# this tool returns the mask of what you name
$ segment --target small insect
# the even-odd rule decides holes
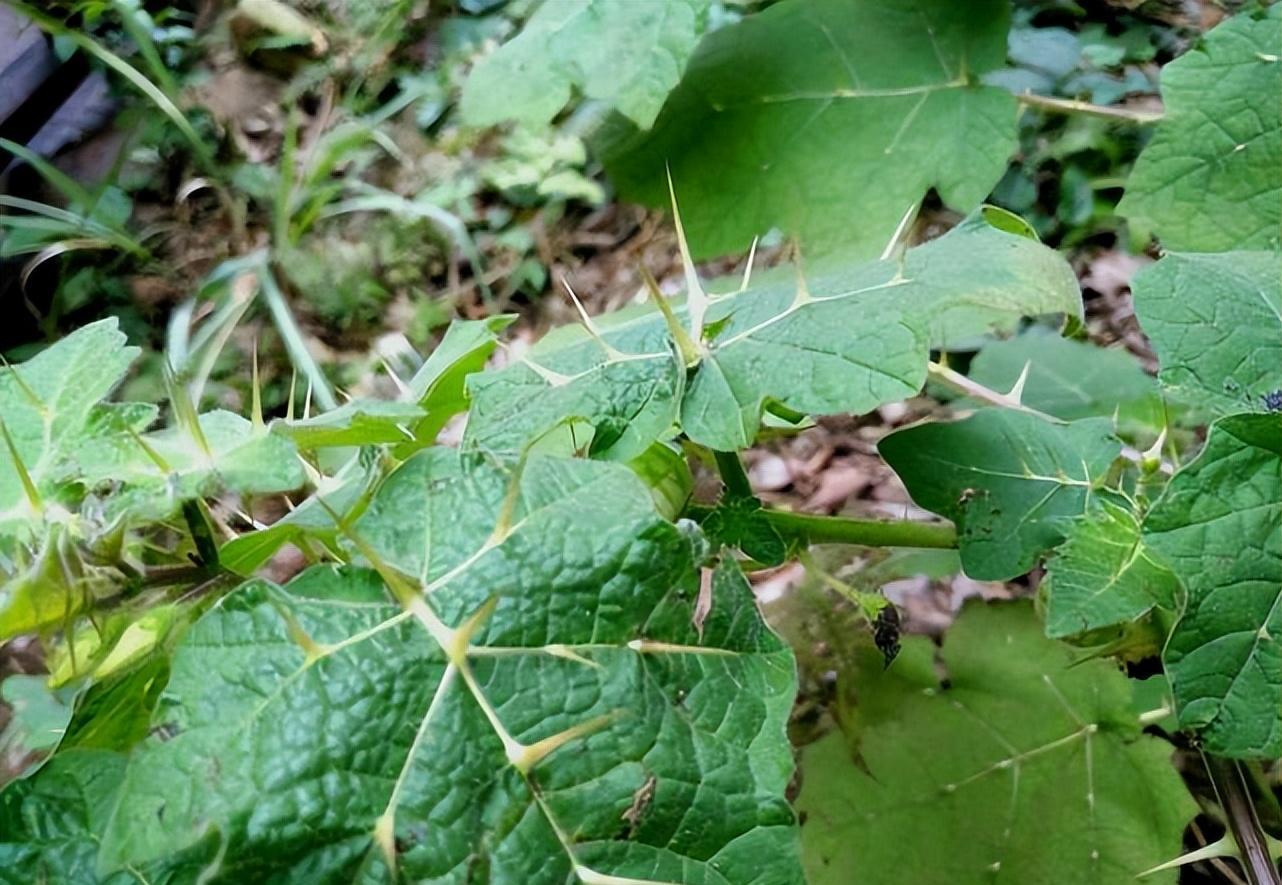
[[[894,604],[887,604],[878,613],[873,625],[873,635],[876,646],[883,653],[884,665],[887,669],[897,656],[901,648],[900,640],[901,622],[899,613]]]
[[[965,488],[961,493],[958,499],[957,504],[960,506],[968,504],[971,501],[979,494],[979,490],[974,488]]]
[[[1282,389],[1267,392],[1261,396],[1262,403],[1267,410],[1271,412],[1277,412],[1282,411]]]
[[[653,799],[658,778],[653,774],[648,774],[644,782],[635,792],[630,806],[621,816],[623,820],[627,822],[629,835],[636,828]]]

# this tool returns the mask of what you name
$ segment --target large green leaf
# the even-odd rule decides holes
[[[796,687],[791,653],[759,620],[750,589],[732,563],[717,569],[708,619],[695,626],[698,540],[656,515],[646,486],[621,465],[533,457],[513,472],[439,448],[417,454],[387,479],[354,530],[353,542],[384,569],[408,609],[387,602],[382,583],[365,572],[319,567],[284,589],[255,580],[225,598],[186,633],[148,738],[133,753],[112,821],[105,830],[101,869],[218,863],[220,881],[365,881],[416,881],[601,882],[800,883],[792,813],[783,797],[793,767],[784,729]]]
[[[119,414],[95,410],[98,403],[119,383],[139,350],[125,346],[125,336],[119,332],[114,317],[86,325],[26,362],[12,367],[0,367],[0,420],[13,450],[0,438],[0,535],[24,535],[32,514],[19,467],[12,462],[15,452],[42,499],[54,489],[54,482],[68,456],[76,453],[86,436],[98,434],[102,427],[118,423]]]
[[[1282,7],[1274,6],[1267,11],[1244,12],[1220,24],[1188,52],[1163,68],[1161,80],[1166,115],[1153,139],[1139,157],[1118,211],[1143,221],[1170,250],[1216,252],[1238,249],[1277,249],[1282,239],[1282,62]]]
[[[803,751],[803,789],[797,804],[806,821],[802,829],[804,859],[812,885],[957,885],[961,883],[1088,885],[1131,882],[1137,874],[1180,854],[1182,829],[1198,810],[1170,762],[1171,745],[1144,734],[1133,710],[1128,680],[1108,661],[1077,662],[1065,646],[1041,637],[1040,624],[1028,605],[970,606],[947,633],[941,657],[948,681],[942,682],[934,661],[935,647],[921,636],[907,639],[896,663],[884,673],[880,653],[865,652],[854,675],[858,691],[858,765],[840,734],[831,735]],[[1174,883],[1174,870],[1144,880]]]
[[[973,380],[992,389],[1005,391],[1012,388],[1027,368],[1021,399],[1024,405],[1065,420],[1097,416],[1110,417],[1116,414],[1121,425],[1163,426],[1162,408],[1153,378],[1145,373],[1134,356],[1119,348],[1102,348],[1086,342],[1064,338],[1045,329],[1036,327],[1020,335],[985,346],[973,360],[967,374]]]
[[[475,67],[464,86],[461,108],[465,121],[475,125],[487,125],[513,119],[533,126],[547,123],[566,106],[575,88],[591,99],[605,100],[642,128],[651,126],[670,90],[676,85],[707,23],[708,0],[665,0],[661,2],[637,2],[633,0],[544,0],[519,34]]]
[[[135,519],[164,519],[176,511],[183,500],[208,495],[222,489],[248,493],[285,492],[303,485],[304,476],[294,445],[282,435],[270,432],[233,413],[220,410],[198,416],[199,434],[181,424],[140,437],[128,433],[90,439],[74,455],[80,478],[88,485],[121,484],[124,490],[112,496],[107,504],[110,513],[128,512]]]
[[[1094,498],[1100,495],[1107,470],[1121,451],[1108,419],[1085,419],[1060,426],[1028,413],[1002,409],[986,409],[960,421],[925,423],[890,434],[879,443],[880,453],[902,479],[916,504],[956,521],[963,567],[970,577],[985,580],[1005,580],[1029,571],[1042,553],[1062,542],[1068,521],[1088,513]]]
[[[713,298],[707,310],[699,360],[688,381],[664,320],[657,312],[598,318],[599,338],[568,330],[544,340],[524,362],[500,372],[473,376],[470,383],[474,401],[464,446],[493,451],[519,451],[523,445],[574,418],[587,426],[593,454],[631,459],[676,422],[693,441],[727,452],[752,445],[765,409],[774,402],[793,412],[816,414],[861,413],[916,393],[924,384],[929,349],[991,331],[1011,329],[1022,316],[1053,313],[1080,314],[1081,300],[1075,277],[1061,257],[1034,241],[998,230],[976,215],[937,240],[908,251],[904,258],[861,263],[821,273],[801,285],[790,278],[766,282],[737,293]]]
[[[1255,411],[1278,411],[1282,404],[1282,252],[1233,252],[1222,254],[1170,254],[1136,276],[1133,286],[1136,313],[1160,360],[1160,381],[1181,399],[1215,414]]]
[[[1207,750],[1221,755],[1276,757],[1282,750],[1282,582],[1282,417],[1275,415],[1241,415],[1222,419],[1213,425],[1201,455],[1177,473],[1144,521],[1144,541],[1178,574],[1188,594],[1187,606],[1166,647],[1165,663],[1172,682],[1181,725],[1201,730]]]
[[[906,212],[933,187],[948,205],[965,212],[974,209],[1001,177],[1016,146],[1016,101],[1006,90],[979,84],[974,77],[1004,65],[1009,7],[1005,0],[784,0],[761,13],[715,31],[703,41],[651,132],[618,134],[605,147],[607,167],[624,196],[657,206],[666,203],[665,165],[669,167],[696,255],[709,256],[746,250],[753,237],[776,227],[800,237],[810,255],[840,247],[867,259],[880,253]]]
[[[1076,522],[1068,533],[1068,538],[1048,564],[1041,590],[1047,595],[1046,632],[1050,637],[1068,637],[1107,627],[1125,624],[1141,617],[1157,606],[1174,612],[1179,598],[1179,583],[1172,573],[1156,562],[1141,538],[1140,524],[1130,510],[1105,501],[1089,515]]]

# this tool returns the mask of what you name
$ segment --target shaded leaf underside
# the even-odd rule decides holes
[[[1108,661],[1075,662],[1065,645],[1045,639],[1031,605],[970,605],[948,631],[941,654],[948,681],[941,684],[933,643],[921,637],[908,638],[896,662],[885,671],[879,654],[866,648],[853,673],[859,695],[856,764],[844,736],[836,733],[807,748],[802,756],[803,788],[797,804],[806,818],[802,831],[805,865],[813,885],[859,885],[1052,882],[1079,885],[1131,881],[1135,875],[1179,853],[1183,828],[1196,809],[1169,760],[1170,746],[1142,733],[1131,706],[1128,682]],[[1154,875],[1153,881],[1174,882],[1175,872]]]

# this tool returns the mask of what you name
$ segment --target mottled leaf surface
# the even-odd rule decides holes
[[[924,385],[929,349],[995,330],[1010,330],[1022,316],[1057,313],[1080,315],[1081,299],[1075,277],[1063,259],[1037,242],[998,230],[975,216],[940,238],[907,252],[905,258],[856,263],[821,273],[803,283],[774,280],[711,300],[700,360],[688,379],[662,317],[656,312],[599,317],[600,339],[567,329],[542,341],[521,364],[469,379],[473,402],[464,448],[512,452],[573,419],[587,426],[577,442],[599,457],[630,459],[676,423],[694,441],[724,452],[751,446],[760,426],[763,411],[772,402],[801,414],[865,413],[884,403],[913,395]]]
[[[879,445],[880,453],[902,479],[916,504],[956,521],[963,567],[970,577],[982,580],[1005,580],[1029,571],[1042,553],[1062,542],[1067,521],[1086,514],[1100,493],[1107,470],[1121,450],[1108,419],[1085,419],[1068,424],[1056,424],[1025,412],[987,408],[959,421],[925,423],[887,435]]]
[[[1076,521],[1069,530],[1067,539],[1048,563],[1042,590],[1047,595],[1046,632],[1052,638],[1068,637],[1137,620],[1157,606],[1174,612],[1180,599],[1179,582],[1171,572],[1157,562],[1142,540],[1139,522],[1127,508],[1102,501],[1092,513]]]
[[[1170,254],[1136,276],[1133,286],[1135,311],[1159,358],[1161,383],[1182,400],[1214,415],[1282,410],[1282,252],[1232,252],[1221,254]]]
[[[1239,249],[1277,249],[1282,241],[1282,7],[1274,6],[1266,12],[1257,10],[1241,13],[1220,24],[1182,56],[1162,68],[1161,87],[1166,113],[1153,139],[1139,156],[1118,211],[1150,226],[1167,249],[1196,252],[1218,252]]]
[[[979,84],[974,77],[1005,64],[1009,5],[1001,0],[982,0],[961,4],[946,0],[785,0],[739,22],[716,30],[703,41],[650,133],[616,133],[604,147],[607,167],[625,197],[661,207],[667,200],[665,165],[669,167],[694,252],[704,257],[746,250],[754,237],[776,227],[799,237],[811,255],[839,248],[867,259],[879,254],[910,207],[934,187],[948,205],[966,213],[976,207],[1002,175],[1016,144],[1016,101],[1007,90]]]
[[[836,733],[805,749],[802,757],[803,789],[797,805],[806,818],[802,833],[805,864],[812,885],[953,885],[963,883],[1096,885],[1132,881],[1135,875],[1181,853],[1181,832],[1197,809],[1170,762],[1171,745],[1143,734],[1131,703],[1131,687],[1114,665],[1101,659],[1080,663],[1065,645],[1042,638],[1040,623],[1027,603],[968,607],[946,634],[941,657],[948,681],[942,684],[933,660],[936,649],[925,637],[908,637],[897,661],[884,672],[880,654],[866,649],[852,674],[858,685],[856,764],[846,738]],[[1146,880],[1173,884],[1177,875],[1172,869]]]
[[[391,881],[395,874],[410,881],[560,883],[568,881],[799,884],[793,816],[783,796],[793,767],[784,729],[796,686],[791,652],[760,621],[748,585],[732,564],[717,570],[712,610],[700,635],[691,621],[698,587],[693,538],[655,513],[647,487],[622,466],[534,457],[516,472],[429,448],[389,477],[354,528],[355,543],[416,587],[407,610],[388,602],[380,581],[320,566],[284,589],[255,580],[228,596],[191,628],[177,650],[150,736],[132,755],[116,811],[105,833],[101,869],[214,863],[227,881]]]
[[[1188,594],[1187,606],[1168,643],[1164,661],[1173,685],[1181,725],[1200,730],[1207,751],[1235,757],[1276,757],[1282,750],[1282,419],[1275,415],[1244,415],[1225,418],[1212,425],[1204,451],[1175,475],[1144,521],[1144,541],[1177,573]]]
[[[670,90],[676,85],[707,24],[708,0],[665,0],[661,2],[637,2],[633,0],[543,0],[519,34],[476,65],[464,87],[461,106],[464,119],[475,126],[513,120],[534,126],[548,123],[568,104],[573,91],[607,102],[643,129],[653,122]]]

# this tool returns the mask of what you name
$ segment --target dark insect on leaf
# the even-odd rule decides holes
[[[884,659],[884,665],[887,669],[898,655],[901,647],[900,641],[901,625],[899,612],[893,604],[887,604],[877,615],[873,625],[874,642],[883,655]]]
[[[1261,397],[1264,407],[1271,412],[1277,412],[1282,411],[1282,389],[1269,392],[1265,394]]]

